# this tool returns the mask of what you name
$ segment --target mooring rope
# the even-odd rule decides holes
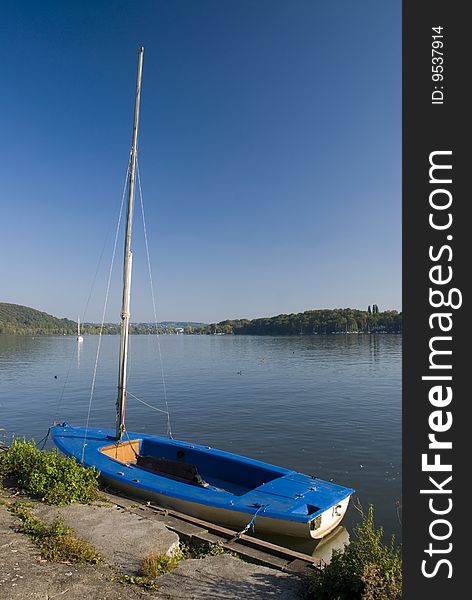
[[[266,508],[267,508],[271,505],[269,504],[259,506],[246,526],[232,538],[228,541],[231,542],[235,541],[243,535],[249,531],[251,528],[253,533],[255,529],[255,522],[257,517],[260,512],[264,512]]]
[[[116,254],[117,244],[122,216],[126,191],[128,175],[130,167],[130,163],[129,161],[122,196],[118,220],[116,228],[115,235],[112,257],[109,271],[106,291],[99,334],[99,338],[94,368],[91,388],[90,392],[86,424],[82,450],[81,462],[84,463],[84,455],[90,418],[93,397],[99,358],[101,346],[101,342],[109,294],[114,263]]]
[[[36,446],[41,448],[40,449],[40,450],[44,450],[45,447],[50,434],[51,427],[49,427],[45,436],[39,440],[36,444]],[[40,444],[42,444],[41,447],[40,446]]]
[[[139,163],[137,158],[136,162],[137,168],[138,189],[139,190],[141,210],[144,234],[150,284],[153,308],[154,321],[160,366],[163,390],[166,411],[162,411],[167,414],[167,435],[173,440],[167,394],[167,389],[165,379],[162,356],[158,327],[158,323],[155,296],[153,283],[150,257],[146,225],[144,209],[143,198],[140,175]]]

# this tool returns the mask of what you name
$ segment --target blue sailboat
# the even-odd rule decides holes
[[[249,523],[254,524],[258,533],[283,535],[319,539],[325,536],[339,524],[346,512],[353,489],[342,486],[291,470],[205,446],[164,437],[127,431],[125,421],[128,342],[130,317],[131,241],[143,55],[144,49],[140,47],[139,52],[131,155],[129,173],[127,221],[125,239],[117,410],[115,430],[77,427],[64,423],[51,426],[52,439],[60,451],[87,466],[97,468],[105,482],[120,490],[155,502],[161,506],[239,530],[247,530]]]

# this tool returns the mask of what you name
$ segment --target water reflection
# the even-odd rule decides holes
[[[338,525],[337,528],[321,540],[310,540],[302,539],[286,536],[269,535],[257,536],[257,530],[253,537],[264,540],[319,559],[329,564],[333,551],[342,551],[349,542],[350,538],[347,529],[342,525]]]
[[[77,368],[79,371],[80,367],[80,360],[83,344],[83,340],[77,340]]]

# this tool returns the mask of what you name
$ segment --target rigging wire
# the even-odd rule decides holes
[[[90,418],[93,397],[96,379],[96,376],[101,346],[101,342],[107,306],[114,263],[116,254],[117,244],[121,222],[127,185],[131,159],[128,164],[122,196],[118,220],[115,233],[114,243],[112,256],[108,278],[104,305],[103,310],[96,356],[93,375],[88,407],[87,417],[82,449],[81,463],[84,463],[84,455]]]
[[[105,236],[105,237],[92,281],[84,310],[82,312],[82,323],[84,323],[90,301],[95,287],[96,281],[103,257],[110,233],[110,227]],[[53,423],[57,422],[59,416],[59,412],[62,405],[66,387],[67,387],[73,360],[79,353],[79,348],[77,345],[77,353],[72,353],[69,363],[61,393],[55,408]],[[124,191],[125,191],[129,173],[129,161],[128,163],[124,186]],[[121,215],[122,207],[119,214],[121,219]]]
[[[108,240],[111,228],[109,228],[106,234],[95,272],[93,277],[92,282],[87,300],[81,316],[83,325],[85,321],[85,318],[95,285],[101,263]],[[125,181],[125,186],[128,177],[129,169],[129,163],[128,166]]]
[[[124,432],[128,440],[129,445],[134,454],[136,459],[140,458],[139,457],[139,453],[137,452],[136,451],[129,436],[127,429],[125,427]],[[117,447],[119,443],[120,442],[117,442]]]
[[[127,389],[127,394],[139,402],[154,410],[161,412],[168,415],[168,412],[152,405],[139,398],[133,394],[128,390]]]
[[[167,391],[165,379],[159,334],[155,295],[154,290],[148,241],[143,200],[143,198],[140,175],[139,162],[137,157],[136,161],[138,185],[143,226],[147,260],[153,308],[154,321],[160,366],[163,390],[164,398],[166,409],[167,419],[167,436],[173,439],[171,426],[169,409],[168,404]]]

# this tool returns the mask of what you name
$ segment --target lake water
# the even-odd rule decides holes
[[[130,368],[128,386],[130,392],[150,405],[165,410],[162,376],[163,369],[174,438],[195,442],[234,452],[317,476],[356,489],[356,495],[365,510],[371,502],[375,508],[375,522],[383,526],[388,537],[393,533],[401,540],[401,530],[398,505],[401,498],[401,335],[352,335],[273,337],[245,336],[160,336],[162,370],[155,336],[142,335],[130,337]],[[1,437],[10,439],[12,435],[42,438],[54,420],[81,425],[86,421],[99,336],[86,336],[80,345],[74,337],[29,337],[0,335],[0,391]],[[119,341],[118,336],[103,336],[90,417],[90,426],[114,427]],[[127,429],[165,435],[166,416],[128,397]],[[343,523],[348,531],[360,517],[351,504]]]

